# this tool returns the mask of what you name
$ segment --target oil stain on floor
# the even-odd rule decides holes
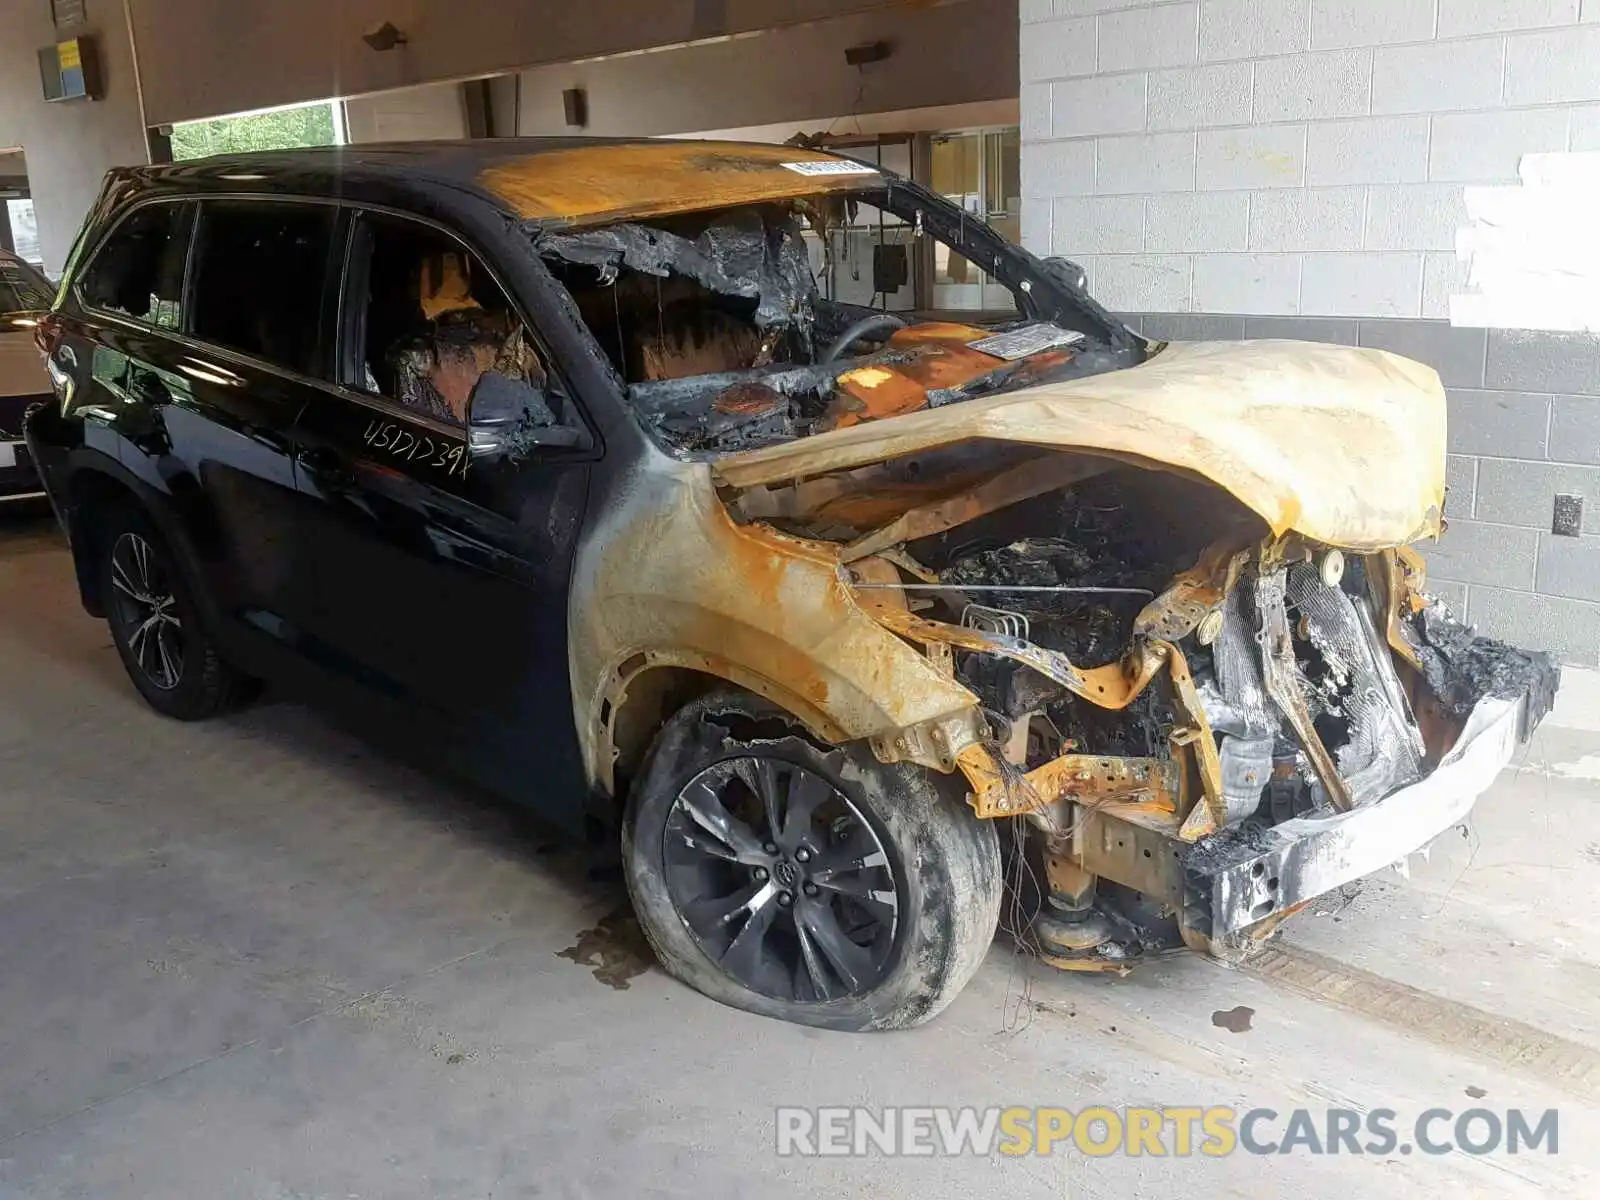
[[[1212,1025],[1235,1033],[1241,1033],[1251,1029],[1251,1019],[1256,1014],[1253,1008],[1246,1006],[1238,1006],[1232,1009],[1214,1011],[1211,1018]]]
[[[558,952],[558,956],[591,968],[596,979],[618,990],[626,990],[632,980],[654,966],[654,956],[637,921],[629,907],[624,905],[604,916],[596,926],[579,934],[575,945]]]

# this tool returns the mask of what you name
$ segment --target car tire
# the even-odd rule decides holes
[[[195,602],[194,586],[155,524],[141,509],[126,505],[112,509],[96,531],[102,597],[113,642],[136,689],[150,706],[167,717],[189,721],[205,719],[238,707],[255,693],[257,683],[223,660]]]
[[[639,922],[667,972],[704,994],[736,1008],[805,1025],[850,1032],[902,1028],[928,1021],[954,999],[980,965],[995,935],[1001,896],[1000,858],[995,828],[972,814],[954,780],[908,764],[883,764],[862,744],[831,746],[816,742],[792,716],[742,690],[719,690],[686,705],[667,721],[652,745],[630,798],[622,829],[623,870]]]

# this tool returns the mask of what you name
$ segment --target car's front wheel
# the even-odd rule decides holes
[[[182,720],[200,720],[231,708],[246,697],[253,683],[222,659],[201,617],[190,585],[164,538],[142,511],[130,506],[112,510],[98,530],[101,562],[101,593],[112,638],[132,682],[147,702],[162,714]]]
[[[978,967],[995,933],[1001,890],[998,846],[993,826],[976,819],[948,782],[913,766],[879,764],[863,746],[819,746],[784,712],[747,693],[723,690],[692,702],[669,719],[657,738],[633,793],[623,830],[624,870],[640,923],[666,970],[710,997],[743,1009],[808,1025],[854,1031],[911,1026],[932,1017],[954,998]]]

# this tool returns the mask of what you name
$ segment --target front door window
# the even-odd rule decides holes
[[[352,339],[359,361],[353,364],[353,386],[394,402],[419,415],[459,428],[467,423],[470,400],[481,379],[489,375],[537,394],[545,408],[533,413],[539,425],[577,425],[577,418],[545,367],[531,335],[505,293],[483,262],[448,235],[418,222],[375,215],[366,219],[367,288]]]

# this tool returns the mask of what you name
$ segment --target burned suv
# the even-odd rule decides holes
[[[717,999],[761,1013],[843,1030],[908,1026],[939,1012],[974,972],[1005,913],[1007,933],[1060,967],[1119,971],[1161,947],[1235,955],[1315,896],[1398,859],[1460,821],[1551,703],[1558,675],[1550,659],[1476,637],[1428,596],[1413,544],[1442,528],[1445,402],[1433,370],[1379,351],[1282,342],[1163,344],[1142,340],[1091,300],[1071,263],[1038,260],[918,184],[820,149],[728,143],[511,141],[260,154],[112,173],[70,259],[65,288],[40,330],[59,402],[32,413],[27,438],[70,537],[84,606],[104,617],[135,686],[158,711],[190,720],[222,711],[267,677],[370,706],[425,731],[439,759],[617,847],[639,919],[667,970]],[[958,275],[1002,311],[953,311]]]

